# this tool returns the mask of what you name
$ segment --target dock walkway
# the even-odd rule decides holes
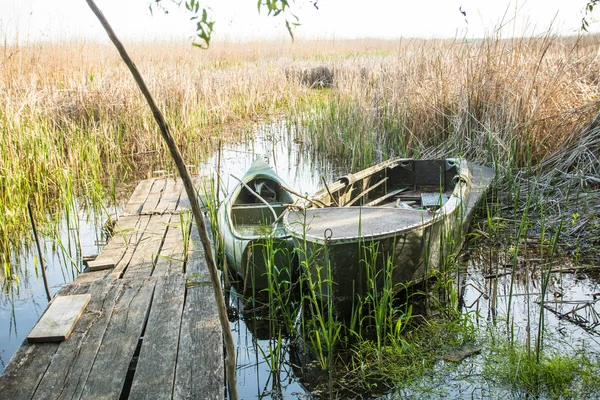
[[[24,343],[11,359],[0,377],[0,398],[8,399],[215,399],[224,397],[224,379],[222,334],[211,284],[197,230],[191,220],[189,202],[181,181],[170,178],[156,178],[140,182],[117,222],[113,236],[100,254],[76,280],[62,288],[57,295],[90,294],[91,299],[69,338],[61,343]],[[196,178],[196,187],[200,186],[201,178]]]

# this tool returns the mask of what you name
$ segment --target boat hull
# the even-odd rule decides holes
[[[461,180],[444,206],[435,211],[425,209],[414,210],[380,207],[346,207],[310,208],[286,214],[286,227],[293,237],[300,267],[312,284],[318,296],[332,301],[339,310],[348,310],[354,304],[370,295],[380,295],[384,289],[395,293],[409,286],[421,282],[442,269],[448,256],[457,252],[462,245],[475,208],[495,176],[493,169],[477,166],[469,166],[468,173],[463,171]]]
[[[286,204],[292,203],[294,199],[292,195],[283,189],[283,183],[277,174],[259,157],[240,181],[240,183],[224,201],[216,213],[228,271],[243,281],[244,295],[257,295],[274,284],[281,281],[292,282],[297,275],[293,253],[293,243],[290,235],[285,229],[279,218],[286,208]]]

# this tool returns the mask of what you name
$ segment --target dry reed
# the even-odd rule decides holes
[[[196,161],[209,154],[217,136],[233,137],[259,120],[283,117],[295,126],[295,135],[313,150],[352,165],[371,163],[394,154],[459,154],[506,169],[551,164],[546,158],[576,144],[582,133],[598,131],[581,128],[598,113],[599,71],[597,38],[546,38],[488,39],[479,41],[443,40],[378,40],[240,43],[215,43],[208,52],[193,48],[187,43],[164,43],[128,44],[132,55],[169,122],[186,158]],[[9,259],[6,249],[19,241],[26,229],[25,205],[32,195],[38,210],[49,211],[66,186],[77,188],[76,193],[103,198],[107,184],[150,153],[165,153],[149,111],[113,47],[85,41],[24,46],[2,46],[0,78],[0,181],[0,252],[5,263]],[[308,70],[321,66],[334,71],[331,89],[314,90],[286,76],[286,70]],[[590,159],[598,159],[597,149]]]

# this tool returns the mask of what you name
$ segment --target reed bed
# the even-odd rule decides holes
[[[598,194],[597,129],[590,125],[598,111],[598,49],[595,37],[567,38],[548,36],[537,38],[462,40],[329,40],[306,42],[216,43],[206,52],[181,42],[126,44],[169,121],[176,139],[190,163],[197,163],[208,155],[220,140],[236,140],[258,121],[284,117],[297,140],[316,155],[355,169],[392,156],[462,155],[471,160],[496,165],[513,185],[527,170],[549,186],[549,171],[561,171],[556,179],[563,183],[583,175],[587,191]],[[96,205],[115,197],[122,181],[149,174],[149,160],[169,165],[150,112],[112,46],[87,42],[2,46],[0,130],[0,252],[5,269],[9,267],[10,249],[18,247],[27,234],[26,203],[32,201],[38,220],[46,220],[67,202],[66,195],[84,196],[83,204]],[[311,71],[317,67],[332,72],[331,88],[317,89],[288,71]],[[598,203],[590,195],[588,213],[578,221],[597,225]],[[560,157],[566,151],[578,161]]]

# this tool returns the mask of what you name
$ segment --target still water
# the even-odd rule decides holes
[[[241,177],[258,156],[264,157],[289,186],[302,193],[313,193],[323,178],[330,180],[341,167],[319,164],[306,154],[292,136],[288,134],[285,123],[274,123],[260,126],[254,134],[254,139],[247,139],[240,142],[224,146],[221,151],[198,167],[200,173],[215,176],[219,170],[222,182],[221,199],[225,192],[235,186],[238,181],[230,175]],[[12,255],[12,263],[14,270],[18,271],[18,282],[5,282],[3,271],[0,277],[2,289],[0,293],[0,372],[4,369],[10,358],[19,347],[47,307],[48,303],[39,265],[39,258],[35,247],[21,249],[20,253]],[[84,267],[82,259],[84,255],[97,255],[105,244],[102,232],[102,226],[107,213],[120,216],[124,203],[108,207],[100,216],[90,215],[81,209],[59,216],[58,239],[49,237],[41,238],[43,254],[50,293],[53,297],[61,287],[72,281]],[[153,171],[147,171],[138,175],[151,176]]]
[[[3,370],[12,355],[25,339],[34,325],[46,309],[48,302],[40,267],[38,252],[33,245],[30,249],[23,249],[20,254],[14,254],[12,258],[13,269],[17,271],[18,281],[6,282],[3,275],[0,278],[2,290],[0,294],[0,371]],[[98,254],[104,243],[102,235],[102,224],[100,220],[78,209],[78,216],[67,223],[67,214],[61,214],[58,229],[58,239],[46,238],[40,238],[42,250],[42,255],[46,268],[49,291],[52,297],[64,285],[72,281],[83,267],[82,259],[83,255],[91,255]]]
[[[482,333],[493,327],[501,330],[506,321],[509,299],[511,298],[511,323],[519,337],[535,337],[535,326],[540,317],[541,279],[535,256],[521,256],[514,281],[504,267],[511,264],[511,253],[505,249],[493,248],[474,248],[460,275],[456,279],[463,309]],[[238,183],[234,177],[241,178],[258,155],[264,157],[290,187],[300,193],[312,193],[321,187],[323,179],[329,181],[348,172],[345,165],[332,165],[309,154],[287,129],[285,122],[261,125],[251,138],[224,147],[198,168],[199,173],[222,177],[220,199]],[[600,322],[598,301],[600,293],[597,277],[581,273],[551,273],[544,317],[549,344],[563,353],[583,348],[595,353],[600,352]],[[241,398],[310,398],[310,382],[304,382],[295,372],[296,366],[288,351],[282,353],[280,373],[274,377],[266,357],[274,340],[264,334],[256,320],[245,319],[241,302],[233,290],[228,302],[235,313],[231,326],[237,345],[238,375],[238,390]],[[4,284],[0,299],[0,372],[44,311],[48,303],[38,265],[38,257],[34,249],[23,249],[22,253],[13,255],[13,262],[19,272],[19,282]],[[64,215],[58,230],[60,239],[44,238],[43,255],[46,264],[50,291],[53,296],[64,284],[73,280],[83,267],[82,256],[100,253],[103,245],[102,218],[91,216],[80,210],[77,218],[68,222]],[[512,394],[480,378],[485,349],[482,354],[469,358],[458,366],[449,366],[443,361],[419,384],[401,390],[394,395],[417,398],[425,395],[434,398],[459,397],[497,397]],[[119,213],[123,204],[112,207],[109,212]],[[283,337],[282,343],[285,348],[290,342]]]

